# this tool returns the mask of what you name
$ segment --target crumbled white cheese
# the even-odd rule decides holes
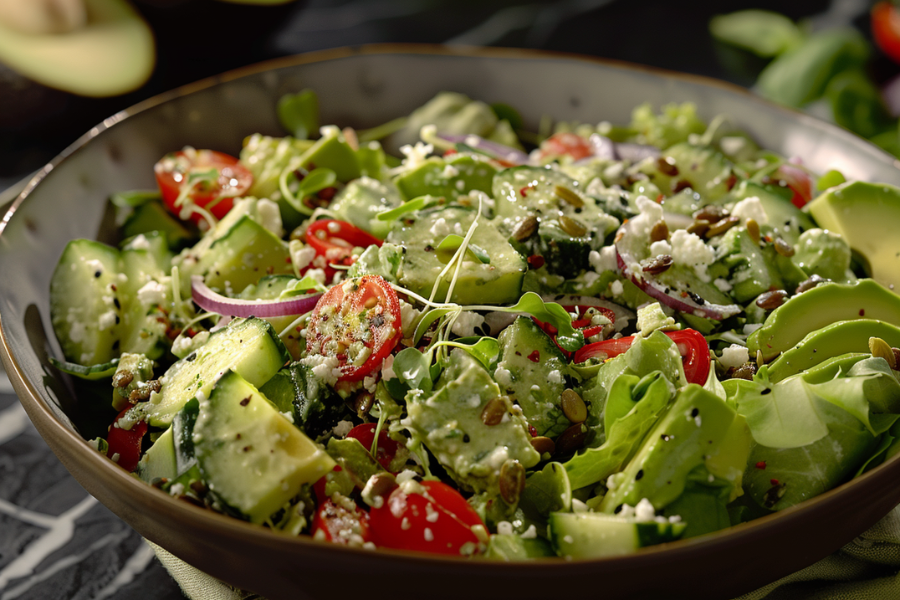
[[[138,234],[129,244],[129,248],[137,250],[150,250],[150,245],[149,241],[144,234]]]
[[[563,382],[563,377],[559,370],[553,370],[548,374],[547,378],[550,383],[558,384]]]
[[[336,356],[310,355],[300,360],[301,363],[311,368],[313,373],[316,377],[330,386],[334,386],[338,378],[342,374],[339,366],[339,362]]]
[[[305,275],[310,277],[319,283],[324,285],[326,280],[326,275],[324,270],[320,268],[314,268],[308,270]]]
[[[610,286],[610,293],[615,297],[621,296],[624,292],[624,287],[621,281],[615,279]]]
[[[400,319],[402,330],[402,334],[404,338],[412,337],[415,331],[415,327],[422,312],[417,309],[411,304],[401,299],[399,300],[400,306]]]
[[[752,324],[745,324],[743,328],[743,332],[745,335],[749,335],[764,325],[760,323],[754,323]]]
[[[344,438],[349,432],[353,427],[353,422],[346,420],[341,420],[335,426],[332,431],[335,436],[340,438]]]
[[[701,238],[693,233],[689,233],[685,230],[676,230],[671,237],[672,257],[674,263],[693,268],[700,279],[705,282],[709,282],[711,278],[707,273],[707,267],[714,262],[715,256],[713,250],[705,244]]]
[[[662,240],[651,243],[650,248],[650,252],[651,256],[667,255],[671,255],[672,251],[672,247],[667,240]]]
[[[750,361],[748,348],[736,344],[732,344],[723,350],[719,361],[722,366],[726,368],[736,368]]]
[[[393,369],[394,355],[388,355],[384,360],[382,364],[381,375],[382,373],[382,379],[386,381],[397,377]]]
[[[117,317],[114,311],[110,310],[103,313],[99,316],[98,323],[98,330],[103,331],[110,329],[116,325],[117,321]]]
[[[502,366],[500,363],[494,373],[494,379],[497,384],[505,388],[511,386],[512,380],[511,371]]]
[[[513,535],[514,531],[512,523],[505,521],[501,521],[497,523],[497,533],[501,535]]]
[[[451,230],[446,221],[443,217],[439,217],[441,218],[436,219],[431,228],[429,229],[429,233],[434,236],[435,240],[441,239],[447,236],[451,231]]]
[[[731,215],[740,218],[743,222],[747,219],[753,219],[760,225],[764,225],[769,223],[769,218],[759,198],[757,197],[750,197],[738,202],[731,211]]]
[[[310,246],[305,245],[299,240],[291,240],[289,244],[289,250],[293,267],[299,271],[305,269],[313,260],[316,256],[316,250]]]
[[[662,206],[658,203],[644,196],[639,196],[636,200],[636,204],[640,214],[633,218],[630,222],[631,231],[640,238],[644,238],[648,237],[653,226],[664,217],[664,212]]]
[[[467,337],[476,335],[475,328],[481,326],[484,322],[484,317],[476,312],[468,311],[461,311],[451,327],[451,332],[460,337]]]
[[[592,250],[589,254],[589,262],[592,268],[598,273],[602,273],[608,271],[616,271],[618,268],[616,254],[616,250],[614,246],[605,246],[599,251]]]
[[[642,498],[634,508],[634,515],[635,519],[638,523],[649,522],[655,520],[655,510],[653,506],[647,498]]]
[[[449,179],[458,176],[460,172],[456,168],[449,164],[447,164],[441,174],[443,178]]]
[[[720,278],[716,278],[713,283],[717,288],[724,293],[731,292],[732,286],[729,282],[724,279]]]
[[[157,281],[149,281],[137,291],[137,297],[139,302],[144,305],[151,306],[164,303],[166,299],[168,288],[167,286]]]
[[[426,144],[422,142],[417,142],[414,146],[408,144],[400,147],[400,151],[405,157],[403,161],[404,167],[408,170],[415,169],[427,160],[429,154],[433,152],[434,148],[432,144]]]
[[[283,237],[284,233],[280,210],[277,203],[265,198],[257,200],[257,208],[260,224],[266,229],[271,232],[279,238]]]
[[[537,536],[536,528],[534,524],[532,524],[519,536],[523,539],[535,539]]]

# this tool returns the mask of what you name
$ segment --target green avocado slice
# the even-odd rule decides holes
[[[11,68],[42,84],[81,95],[97,97],[118,95],[140,87],[151,75],[155,61],[155,46],[152,31],[137,12],[124,0],[85,0],[88,21],[84,27],[64,34],[37,34],[23,33],[0,21],[0,59]]]

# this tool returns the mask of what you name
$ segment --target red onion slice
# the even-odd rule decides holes
[[[722,305],[709,303],[695,294],[690,294],[677,290],[673,290],[655,281],[645,278],[640,271],[635,270],[634,266],[639,266],[639,261],[623,249],[622,241],[628,234],[627,225],[623,225],[617,237],[616,248],[617,263],[619,270],[637,286],[648,295],[673,309],[700,317],[716,320],[722,320],[741,312],[742,308],[738,304]]]
[[[528,154],[518,149],[494,142],[473,134],[452,134],[438,133],[436,137],[455,144],[461,143],[486,153],[490,155],[494,158],[518,165],[528,164],[530,159]]]
[[[192,285],[192,299],[198,306],[210,312],[227,316],[242,317],[254,316],[263,318],[305,314],[314,308],[322,293],[284,300],[269,301],[265,300],[246,300],[230,298],[219,294],[210,289],[203,281],[203,277],[195,275],[191,277]]]

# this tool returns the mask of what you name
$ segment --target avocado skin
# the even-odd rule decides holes
[[[886,184],[877,184],[856,181],[831,188],[808,204],[806,208],[821,228],[841,234],[852,249],[868,262],[871,277],[895,293],[900,292],[900,239],[896,235],[896,225],[900,220],[900,188]]]
[[[764,325],[749,336],[747,342],[751,355],[761,351],[764,359],[768,361],[796,346],[808,334],[837,321],[847,321],[866,318],[876,319],[900,326],[900,297],[873,280],[865,279],[855,283],[845,284],[826,283],[791,298],[788,302],[774,310],[767,318]]]

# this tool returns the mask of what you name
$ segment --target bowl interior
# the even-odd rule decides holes
[[[473,582],[486,581],[484,590],[519,590],[527,598],[540,591],[542,578],[569,574],[578,588],[602,572],[615,581],[609,589],[639,594],[670,591],[697,579],[699,569],[729,565],[734,577],[693,591],[694,597],[739,593],[817,560],[846,542],[889,510],[900,498],[894,461],[804,507],[723,534],[632,557],[578,565],[494,566],[385,554],[378,557],[287,539],[187,507],[134,480],[78,442],[74,430],[89,438],[101,434],[91,422],[91,402],[73,395],[71,383],[48,365],[48,356],[61,356],[47,314],[50,276],[67,241],[76,238],[106,239],[111,226],[105,211],[108,195],[119,190],[156,187],[151,166],[164,154],[187,145],[238,154],[243,137],[256,132],[283,136],[274,109],[280,95],[312,87],[319,96],[323,122],[367,128],[408,113],[442,90],[455,90],[489,103],[503,102],[516,107],[533,130],[544,114],[565,121],[628,123],[632,108],[641,103],[694,102],[704,120],[725,113],[766,147],[790,156],[797,155],[815,172],[839,169],[849,178],[900,184],[900,173],[893,158],[848,133],[806,116],[765,103],[736,88],[706,80],[577,57],[518,51],[377,46],[330,51],[283,60],[199,83],[146,102],[104,121],[39,173],[0,224],[0,313],[4,361],[25,406],[52,448],[86,488],[146,536],[211,573],[276,598],[294,593],[299,588],[327,596],[327,588],[314,577],[298,583],[287,563],[305,559],[310,570],[334,571],[322,562],[348,560],[365,573],[413,569],[415,579],[449,578],[444,595],[471,594]],[[775,543],[789,532],[814,531],[817,519],[842,515],[847,522],[829,533],[808,536],[806,544]],[[736,558],[768,544],[781,559]],[[673,573],[670,580],[634,576],[648,566]],[[677,577],[676,568],[705,558],[711,563]],[[456,583],[450,574],[468,572],[469,584]],[[869,493],[880,497],[879,502],[854,497]],[[716,556],[731,551],[724,563]],[[366,590],[363,578],[353,586]],[[497,589],[491,580],[507,582]],[[235,552],[238,543],[249,550]]]

